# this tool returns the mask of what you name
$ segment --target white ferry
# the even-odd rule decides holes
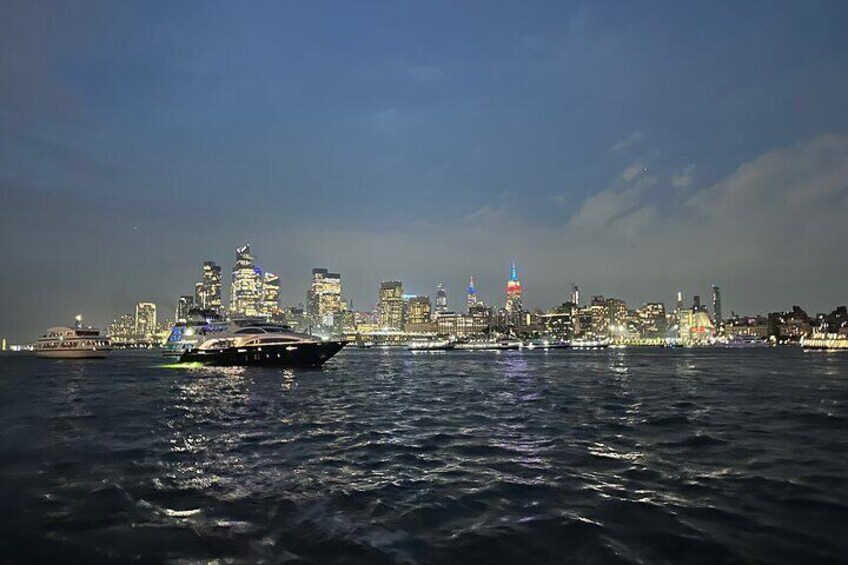
[[[65,326],[49,328],[43,336],[39,337],[34,346],[35,355],[39,357],[65,359],[101,359],[106,357],[112,349],[110,338],[102,334],[100,330],[95,328],[82,326],[82,317],[77,315],[75,328]]]
[[[575,339],[570,342],[571,348],[577,350],[598,350],[610,347],[611,341],[607,338],[605,339]]]
[[[481,341],[475,341],[459,342],[455,344],[455,349],[466,350],[490,351],[495,350],[518,350],[521,346],[521,342],[514,340],[485,340]]]
[[[440,351],[455,349],[455,344],[449,340],[414,340],[408,343],[407,349],[411,351]]]
[[[815,331],[811,336],[802,337],[800,341],[802,347],[807,350],[848,350],[848,336],[843,334],[827,333]]]

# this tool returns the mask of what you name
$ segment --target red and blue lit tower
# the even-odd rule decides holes
[[[522,311],[522,295],[521,284],[518,278],[515,261],[512,261],[511,274],[506,286],[506,299],[505,310],[510,313],[516,313]]]

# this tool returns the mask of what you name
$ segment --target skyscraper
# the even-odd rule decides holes
[[[216,313],[221,313],[222,307],[222,297],[221,288],[222,284],[221,277],[221,267],[212,261],[205,261],[203,265],[203,277],[202,281],[203,293],[203,301],[198,303],[199,307],[205,310],[210,310]]]
[[[308,313],[313,323],[330,326],[335,325],[335,319],[344,309],[344,304],[342,298],[342,287],[340,274],[328,272],[327,268],[314,268],[312,272],[312,282],[307,297],[307,307]]]
[[[713,309],[715,324],[716,327],[720,326],[723,320],[722,316],[721,297],[720,288],[717,284],[712,286],[713,300]]]
[[[260,314],[265,317],[270,318],[277,318],[281,313],[280,302],[280,285],[279,276],[266,270],[262,279],[262,295],[260,307]]]
[[[437,318],[441,314],[445,313],[448,309],[448,305],[447,296],[444,285],[445,284],[439,283],[437,287],[436,297],[435,302],[435,313]]]
[[[236,249],[236,262],[232,272],[231,300],[229,309],[231,314],[243,316],[258,316],[260,312],[262,281],[261,270],[254,266],[249,244]]]
[[[506,286],[506,297],[505,310],[510,314],[515,314],[520,312],[523,310],[522,303],[522,293],[521,284],[518,278],[516,266],[515,262],[513,260],[511,268],[511,274]]]
[[[473,310],[478,303],[477,293],[474,282],[474,277],[471,275],[469,285],[467,291],[467,306],[469,313]]]
[[[185,321],[187,318],[190,310],[195,307],[195,297],[192,295],[184,295],[179,298],[177,306],[176,315],[176,322]]]
[[[579,289],[577,285],[576,284],[572,284],[571,297],[571,301],[574,305],[579,307]]]
[[[135,335],[141,339],[149,339],[156,333],[157,327],[157,308],[154,303],[146,302],[140,302],[136,304],[135,315]]]
[[[403,311],[404,307],[403,292],[403,287],[401,281],[385,281],[381,283],[379,298],[379,320],[381,328],[401,330],[403,326]]]

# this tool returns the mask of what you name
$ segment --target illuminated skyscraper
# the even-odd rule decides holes
[[[157,332],[157,308],[154,303],[146,302],[140,302],[136,304],[135,315],[135,336],[141,339],[149,339]]]
[[[469,312],[473,311],[478,302],[478,298],[477,293],[474,282],[474,277],[471,275],[469,285],[467,291],[467,307]]]
[[[579,307],[579,289],[577,285],[576,284],[572,284],[571,297],[571,301],[574,305]]]
[[[721,297],[720,288],[717,284],[712,286],[713,300],[713,309],[715,325],[716,327],[720,326],[723,320],[722,316]]]
[[[436,317],[444,313],[448,310],[448,305],[447,296],[444,285],[445,284],[439,283],[437,287],[436,297],[435,302],[435,311]]]
[[[187,319],[190,310],[195,307],[195,297],[191,295],[184,295],[179,297],[176,313],[176,318],[177,322],[184,321]]]
[[[249,244],[237,249],[236,263],[232,272],[232,278],[231,297],[229,310],[232,315],[241,316],[258,316],[260,312],[262,281],[261,270],[254,266]]]
[[[202,285],[203,289],[202,296],[203,300],[196,305],[205,310],[210,310],[216,313],[220,313],[222,309],[222,296],[221,289],[222,285],[221,274],[221,267],[212,261],[205,261],[203,265],[203,276]]]
[[[342,300],[342,287],[340,274],[328,272],[327,268],[314,268],[312,272],[312,282],[307,295],[307,307],[308,313],[313,323],[321,325],[332,326],[336,324],[335,318],[344,310],[344,304]]]
[[[403,287],[401,281],[385,281],[381,283],[379,298],[379,320],[381,328],[401,330],[403,326],[403,312],[404,308],[403,291]]]
[[[520,312],[523,310],[522,301],[522,293],[521,284],[518,278],[516,266],[514,260],[512,263],[510,278],[507,282],[506,289],[506,297],[505,310],[510,314],[515,314]]]
[[[267,271],[263,273],[262,282],[262,295],[260,307],[260,314],[265,317],[270,318],[276,318],[281,315],[280,300],[280,285],[279,276],[273,273]]]

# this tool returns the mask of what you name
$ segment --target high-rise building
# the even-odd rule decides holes
[[[609,330],[612,336],[613,335],[621,336],[626,331],[627,321],[627,308],[624,300],[615,298],[608,298],[606,301],[609,319]]]
[[[717,284],[712,286],[713,309],[714,319],[716,327],[720,326],[723,320],[722,316],[721,297],[720,288]]]
[[[249,244],[236,249],[236,262],[232,272],[232,278],[231,297],[229,309],[232,315],[241,316],[258,316],[261,309],[260,305],[262,296],[262,277],[261,270],[254,266]]]
[[[506,295],[505,310],[510,314],[517,314],[523,310],[522,301],[522,293],[521,284],[518,277],[516,265],[513,260],[511,267],[511,274],[506,286]]]
[[[448,304],[447,295],[445,289],[444,284],[438,283],[435,301],[435,311],[436,317],[448,311]]]
[[[478,303],[478,298],[473,276],[471,276],[469,284],[467,291],[467,306],[469,313],[475,308]]]
[[[693,295],[693,306],[692,308],[693,312],[699,312],[703,311],[703,307],[701,303],[701,299],[700,295]]]
[[[589,311],[591,316],[589,328],[592,335],[597,338],[601,338],[608,337],[609,333],[610,316],[609,306],[605,296],[597,295],[592,297],[589,307]]]
[[[658,337],[663,335],[667,328],[667,322],[665,306],[662,302],[656,303],[647,303],[637,310],[636,315],[639,327],[639,332],[642,337]]]
[[[342,287],[340,274],[328,272],[327,268],[314,268],[312,272],[312,281],[307,298],[307,307],[308,313],[314,324],[332,326],[337,324],[335,318],[346,308],[342,299]]]
[[[413,296],[408,299],[406,324],[410,325],[417,324],[428,324],[431,320],[431,304],[429,296]]]
[[[379,298],[379,323],[382,328],[400,330],[403,326],[403,312],[404,308],[403,291],[403,287],[401,281],[385,281],[381,283]]]
[[[178,322],[187,320],[189,311],[195,307],[195,296],[191,295],[183,295],[179,297],[176,312],[176,319]]]
[[[571,303],[578,307],[579,307],[579,298],[580,300],[579,290],[578,286],[576,284],[572,284],[571,297]]]
[[[222,284],[221,267],[212,261],[205,261],[203,265],[202,294],[202,300],[197,303],[198,307],[218,313],[222,312],[222,295],[221,290]]]
[[[157,320],[157,308],[154,303],[146,302],[140,302],[136,304],[135,313],[135,335],[141,339],[147,339],[153,336],[158,331]]]
[[[120,315],[116,318],[107,326],[106,331],[114,343],[131,343],[135,338],[135,315],[126,313]]]
[[[280,306],[280,285],[279,276],[266,270],[262,276],[262,290],[260,308],[260,315],[267,318],[277,318],[281,316],[282,312]]]

